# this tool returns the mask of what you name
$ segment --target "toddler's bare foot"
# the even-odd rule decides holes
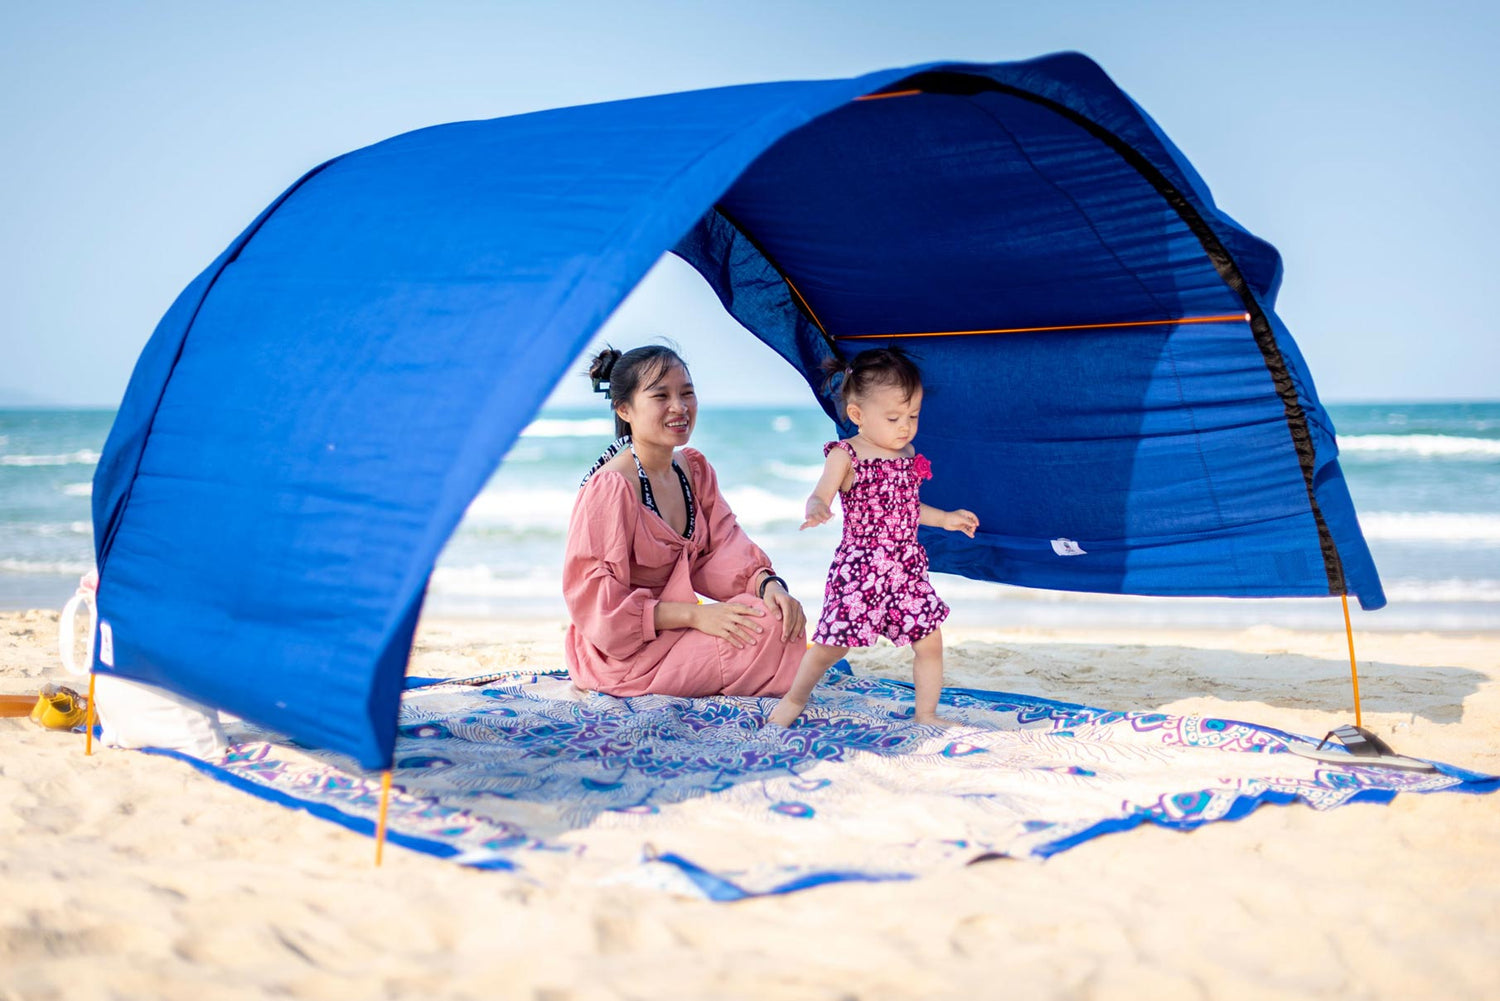
[[[774,725],[789,728],[796,722],[805,708],[806,703],[802,701],[797,701],[788,696],[780,700],[767,719],[767,725]]]
[[[961,725],[959,721],[939,716],[934,713],[916,713],[913,720],[918,724],[944,728]]]

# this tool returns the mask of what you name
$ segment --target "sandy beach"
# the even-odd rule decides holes
[[[370,839],[213,782],[176,761],[108,749],[85,759],[81,736],[45,732],[24,719],[0,720],[5,748],[0,776],[0,998],[532,998],[539,999],[670,998],[1491,998],[1500,986],[1500,795],[1406,795],[1385,806],[1356,804],[1320,814],[1304,806],[1264,807],[1240,822],[1212,824],[1187,834],[1149,827],[1102,837],[1042,862],[996,861],[899,884],[837,884],[784,897],[718,904],[580,879],[565,859],[527,858],[522,874],[479,872],[393,847],[375,870]],[[949,640],[949,683],[1036,694],[1114,708],[1209,714],[1316,734],[1350,718],[1345,637],[1261,627],[1239,631],[952,630]],[[1361,634],[1364,722],[1404,752],[1500,773],[1500,634]],[[424,622],[410,672],[450,677],[561,664],[561,623]],[[56,613],[39,611],[0,615],[0,692],[26,692],[63,677],[55,655]],[[907,660],[889,649],[853,661],[857,670],[901,676]]]

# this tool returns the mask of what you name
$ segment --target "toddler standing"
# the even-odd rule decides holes
[[[830,568],[823,611],[790,690],[768,717],[768,724],[791,726],[801,714],[818,680],[852,647],[870,647],[883,635],[899,646],[912,645],[914,653],[915,720],[927,724],[944,723],[936,714],[943,676],[941,626],[950,610],[929,584],[927,554],[916,538],[919,524],[963,532],[973,538],[979,519],[968,510],[944,511],[919,502],[919,483],[931,477],[930,462],[913,448],[923,394],[920,372],[910,357],[899,348],[861,351],[843,371],[841,398],[849,418],[860,430],[854,437],[825,444],[825,468],[806,506],[804,529],[828,522],[834,493],[841,494],[844,514],[843,536]]]

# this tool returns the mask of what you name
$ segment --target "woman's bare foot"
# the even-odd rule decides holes
[[[801,715],[805,708],[805,701],[798,701],[788,696],[782,698],[773,709],[767,720],[767,725],[773,725],[788,728],[794,724]]]

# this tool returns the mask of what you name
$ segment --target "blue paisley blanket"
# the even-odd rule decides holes
[[[1179,829],[1243,816],[1261,804],[1301,801],[1320,811],[1354,801],[1386,801],[1398,792],[1491,791],[1500,780],[1447,766],[1430,774],[1321,763],[1287,751],[1309,739],[1256,725],[1212,718],[1108,710],[990,691],[948,689],[941,710],[959,725],[943,730],[911,723],[912,689],[907,682],[853,675],[843,663],[830,672],[796,729],[760,729],[774,699],[639,697],[623,699],[575,690],[564,674],[526,673],[408,690],[402,706],[389,818],[390,841],[474,866],[540,872],[566,857],[575,877],[643,882],[724,899],[794,890],[831,881],[902,879],[991,855],[1043,858],[1096,836],[1146,822]],[[379,778],[336,756],[294,747],[272,733],[238,723],[223,759],[194,765],[243,789],[371,833],[379,801]]]

